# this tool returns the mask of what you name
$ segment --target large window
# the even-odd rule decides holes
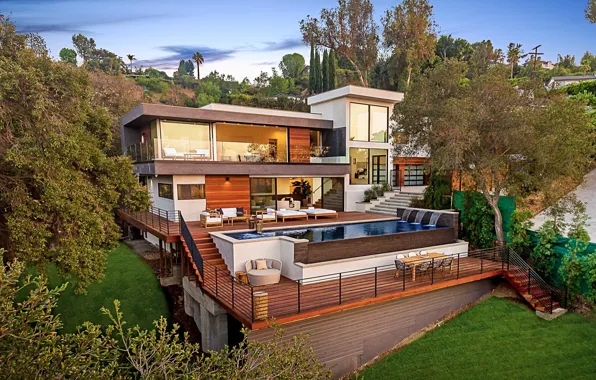
[[[158,196],[162,198],[171,199],[173,199],[173,185],[171,184],[162,183],[158,183]]]
[[[388,121],[389,111],[388,107],[370,105],[355,103],[350,103],[350,140],[357,141],[386,142],[388,141]]]
[[[177,184],[177,196],[178,200],[190,200],[205,199],[205,184]]]
[[[264,210],[267,208],[276,208],[276,178],[250,178],[251,202],[251,212],[254,213],[260,210]]]
[[[236,124],[238,125],[218,123],[215,131],[217,143],[216,144],[218,161],[261,162],[287,162],[287,141],[288,137],[287,132],[287,128],[281,127],[270,127]]]
[[[185,155],[189,158],[208,158],[211,156],[210,149],[210,131],[209,124],[167,121],[161,120],[161,136],[162,158],[186,158]]]
[[[387,165],[388,161],[387,150],[376,149],[350,148],[350,184],[381,184],[387,182]]]

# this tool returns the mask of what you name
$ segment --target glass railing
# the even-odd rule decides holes
[[[153,144],[149,142],[140,143],[134,144],[128,146],[126,153],[127,156],[131,157],[134,162],[149,161],[155,159]]]

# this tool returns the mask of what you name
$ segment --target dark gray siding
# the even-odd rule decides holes
[[[476,300],[494,288],[494,280],[487,279],[386,302],[322,316],[283,325],[286,340],[302,332],[308,333],[318,359],[328,365],[336,378],[347,374],[395,346],[408,336],[442,318],[450,312]],[[250,332],[249,339],[258,340],[266,340],[271,338],[273,330],[269,328]]]

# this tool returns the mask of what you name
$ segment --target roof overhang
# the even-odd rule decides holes
[[[320,129],[333,129],[333,121],[320,118],[293,116],[282,116],[274,114],[267,114],[265,109],[263,113],[234,112],[219,110],[173,106],[158,104],[149,104],[143,103],[124,115],[121,119],[121,123],[124,127],[135,128],[146,124],[156,119],[166,119],[183,121],[204,122],[220,122],[292,127]]]
[[[344,87],[325,92],[308,98],[308,105],[313,105],[326,102],[340,98],[346,97],[390,103],[394,104],[403,100],[404,94],[400,92],[385,90],[350,85]]]

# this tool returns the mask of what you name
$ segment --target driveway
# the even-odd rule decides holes
[[[587,229],[592,241],[596,241],[596,169],[590,172],[585,176],[582,184],[580,185],[573,191],[579,200],[586,203],[587,214],[590,218],[588,221],[589,225]],[[533,229],[536,230],[544,223],[547,218],[544,211],[531,220],[535,223]],[[571,215],[566,215],[566,219],[569,223],[571,220]]]

